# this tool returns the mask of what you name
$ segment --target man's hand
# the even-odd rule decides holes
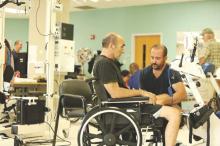
[[[20,71],[15,71],[14,76],[20,78]]]
[[[200,59],[199,57],[199,64],[201,65],[205,63],[206,61],[205,57],[201,57]]]
[[[141,96],[149,97],[149,103],[154,104],[156,104],[157,99],[155,94],[153,94],[153,93],[142,90],[141,91]]]
[[[163,105],[170,105],[171,104],[171,100],[169,100],[173,97],[171,97],[167,94],[161,94],[156,96],[157,99],[156,104]]]

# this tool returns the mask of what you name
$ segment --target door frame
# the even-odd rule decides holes
[[[160,43],[164,42],[163,41],[162,33],[140,33],[138,34],[132,34],[131,43],[131,62],[134,62],[135,60],[135,37],[140,36],[144,36],[159,35],[160,37]]]

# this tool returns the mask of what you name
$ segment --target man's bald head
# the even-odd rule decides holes
[[[123,38],[123,37],[116,33],[110,33],[106,35],[102,42],[102,47],[103,47],[102,51],[102,55],[108,56],[110,58],[115,59],[119,59],[120,57],[124,52],[125,46],[125,42]]]
[[[123,39],[119,34],[115,33],[110,33],[106,35],[106,36],[102,41],[102,47],[104,48],[108,48],[110,44],[117,45],[118,44],[118,40]]]
[[[14,44],[14,47],[16,48],[14,48],[17,53],[19,53],[22,48],[22,42],[20,40],[16,40]]]

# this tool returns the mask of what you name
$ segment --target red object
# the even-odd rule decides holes
[[[93,35],[90,35],[90,40],[95,40],[96,39],[96,35],[95,34],[91,34]]]

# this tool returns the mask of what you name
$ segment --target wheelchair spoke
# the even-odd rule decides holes
[[[130,125],[128,125],[124,128],[117,132],[115,135],[118,136],[127,131],[132,127],[133,127],[131,123],[128,124]]]
[[[118,139],[117,142],[117,144],[122,145],[134,146],[138,145],[136,143],[128,141]]]
[[[83,138],[84,143],[83,141],[84,145],[85,146],[97,145],[103,143],[102,139],[103,139],[102,135],[100,134],[95,135],[97,134],[87,133],[84,132],[84,140]]]
[[[80,130],[79,139],[79,143],[77,143],[81,146],[133,146],[140,146],[142,141],[141,132],[139,127],[135,122],[130,115],[123,111],[112,108],[104,108],[102,109],[94,109],[85,119]]]
[[[91,142],[91,144],[100,145],[100,144],[104,145],[104,142],[102,141],[99,141],[95,142]]]
[[[97,139],[102,139],[102,137],[103,139],[102,134],[96,134],[88,133],[84,132],[84,133],[86,137],[86,138],[90,139],[99,138]]]
[[[93,127],[98,129],[99,127],[97,123],[89,122],[89,125]]]
[[[133,137],[133,134],[131,133],[130,132],[128,140],[131,141]]]
[[[95,117],[96,120],[102,132],[105,134],[107,133],[103,122],[97,117]]]
[[[90,141],[87,139],[83,139],[83,146],[90,146]]]
[[[104,146],[105,144],[106,143],[102,142],[97,145],[98,146]]]
[[[115,126],[115,124],[116,114],[114,113],[113,112],[112,119],[110,127],[110,132],[113,133]]]

